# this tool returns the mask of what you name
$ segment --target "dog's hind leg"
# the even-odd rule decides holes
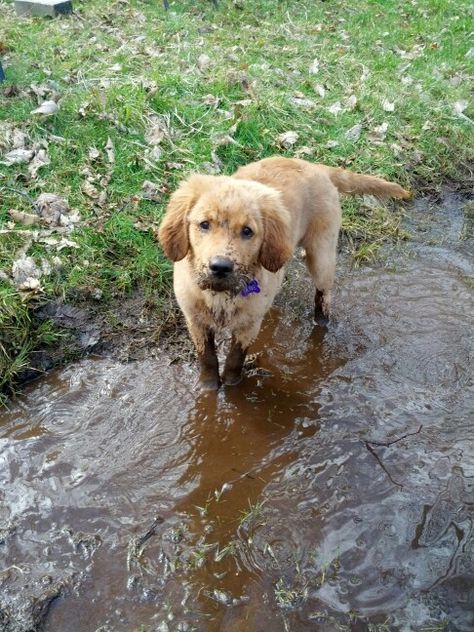
[[[323,326],[327,325],[330,313],[331,301],[331,294],[334,283],[335,277],[338,237],[340,224],[340,210],[338,204],[336,209],[332,209],[333,214],[330,224],[324,223],[319,219],[313,225],[301,243],[306,251],[306,264],[315,284],[314,317],[315,323]]]

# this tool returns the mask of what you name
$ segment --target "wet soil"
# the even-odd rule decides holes
[[[10,632],[152,631],[363,630],[474,630],[474,519],[473,340],[474,217],[471,204],[451,195],[435,207],[423,201],[415,204],[408,222],[415,238],[403,248],[387,252],[385,264],[352,271],[340,269],[333,319],[327,331],[311,326],[310,289],[299,261],[290,269],[285,287],[255,346],[257,358],[241,385],[202,395],[196,387],[196,367],[165,352],[127,364],[112,358],[89,357],[26,387],[21,397],[0,415],[0,629]]]

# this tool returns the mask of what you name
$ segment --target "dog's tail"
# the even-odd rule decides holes
[[[341,193],[348,194],[369,194],[377,196],[392,197],[402,199],[409,199],[412,194],[397,184],[374,176],[368,176],[356,173],[339,168],[326,167],[329,176],[332,182]]]

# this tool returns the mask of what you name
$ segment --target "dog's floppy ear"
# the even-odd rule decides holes
[[[275,194],[266,194],[262,201],[261,213],[263,222],[264,234],[263,240],[259,255],[259,261],[264,268],[271,272],[277,272],[290,258],[293,250],[291,241],[290,226],[290,214],[282,202],[279,194],[275,192]]]
[[[174,262],[179,261],[185,257],[188,251],[189,247],[187,216],[190,210],[194,205],[202,192],[204,178],[195,174],[182,183],[178,189],[171,196],[163,219],[159,228],[158,237],[164,252],[166,256]]]

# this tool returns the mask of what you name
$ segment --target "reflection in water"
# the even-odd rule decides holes
[[[473,630],[474,575],[474,454],[472,431],[473,297],[466,277],[473,272],[472,249],[459,239],[462,213],[449,217],[450,230],[442,246],[421,244],[415,257],[396,259],[391,269],[365,270],[340,278],[336,319],[326,334],[293,313],[307,288],[297,272],[283,310],[273,310],[256,348],[259,364],[239,386],[201,395],[196,391],[194,367],[153,360],[124,365],[108,360],[86,360],[31,385],[0,421],[0,624],[15,632],[33,630],[43,621],[45,632],[160,630],[252,631],[368,629],[369,624],[387,625],[392,630],[435,629],[447,621],[449,630]]]

